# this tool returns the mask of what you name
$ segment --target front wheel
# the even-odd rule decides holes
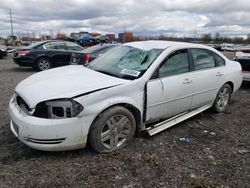
[[[51,64],[49,59],[47,58],[41,58],[37,61],[36,68],[40,71],[42,71],[47,70],[51,68]]]
[[[135,131],[136,124],[135,119],[133,115],[129,110],[125,108],[120,106],[116,106],[116,107],[111,108],[100,114],[98,118],[95,121],[90,130],[90,133],[89,138],[90,144],[95,151],[99,153],[108,153],[119,149],[122,148],[132,141]]]
[[[226,85],[223,85],[221,89],[219,91],[215,100],[212,108],[215,112],[219,113],[223,112],[226,108],[229,102],[231,96],[232,90],[231,86],[228,84],[224,84]]]

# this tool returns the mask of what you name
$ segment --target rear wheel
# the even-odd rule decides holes
[[[51,68],[51,64],[49,59],[47,58],[41,58],[37,61],[36,68],[40,71],[42,71],[47,70]]]
[[[231,86],[229,84],[225,84],[219,91],[216,98],[212,108],[213,108],[214,111],[218,113],[223,112],[226,108],[229,102],[231,96],[232,90]]]
[[[129,110],[125,108],[120,106],[116,106],[107,110],[101,114],[99,116],[94,123],[90,131],[89,140],[92,147],[96,152],[101,153],[108,153],[119,149],[122,148],[132,141],[133,137],[135,133],[135,129],[136,125],[134,116],[133,115]]]

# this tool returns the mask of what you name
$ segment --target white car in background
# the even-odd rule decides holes
[[[235,51],[235,45],[231,43],[222,43],[221,46],[221,50],[228,51]]]
[[[246,81],[250,81],[250,47],[243,47],[245,48],[241,48],[236,51],[234,59],[240,63],[242,67],[243,73],[243,80]]]
[[[78,65],[58,68],[34,74],[17,85],[14,96],[10,99],[9,108],[11,119],[11,130],[23,143],[35,149],[55,151],[82,148],[89,142],[93,149],[100,153],[111,152],[127,145],[132,139],[136,131],[147,131],[149,135],[153,135],[195,115],[211,107],[217,112],[223,112],[228,104],[230,97],[241,86],[242,80],[241,67],[239,63],[231,61],[219,52],[210,47],[196,44],[164,41],[144,41],[129,43],[116,47],[94,60],[86,67]]]

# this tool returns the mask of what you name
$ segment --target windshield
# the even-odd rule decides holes
[[[143,75],[143,74],[163,50],[161,49],[153,49],[145,51],[141,49],[129,46],[126,46],[122,45],[112,49],[106,53],[102,56],[89,63],[88,67],[99,72],[125,79],[135,79]]]

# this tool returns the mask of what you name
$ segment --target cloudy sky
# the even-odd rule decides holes
[[[158,35],[163,34],[183,36],[195,36],[195,30],[198,36],[204,33],[212,33],[219,32],[221,36],[246,36],[250,31],[250,5],[249,0],[153,0],[61,0],[1,0],[0,7],[0,36],[6,36],[10,34],[9,9],[10,7],[13,13],[14,27],[14,34],[19,35],[23,33],[34,33],[37,35],[40,33],[53,33],[54,35],[58,32],[64,32],[66,33],[82,31],[110,33],[117,33],[125,31],[133,31],[136,35]]]

